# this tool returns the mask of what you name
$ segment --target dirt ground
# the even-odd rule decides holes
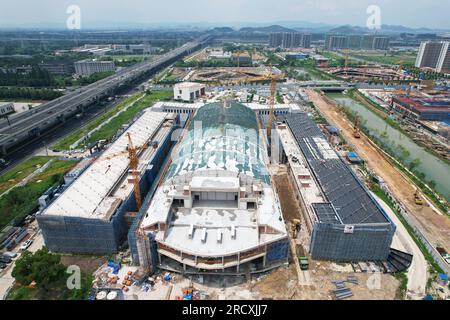
[[[295,269],[292,265],[286,268],[280,268],[262,277],[252,285],[251,290],[254,294],[262,298],[266,298],[288,300],[331,300],[335,299],[333,291],[336,287],[331,281],[344,280],[350,275],[355,276],[358,280],[358,284],[352,284],[346,283],[346,287],[352,289],[353,296],[347,300],[391,300],[396,299],[399,286],[399,281],[389,274],[380,274],[360,273],[355,273],[350,265],[338,265],[328,262],[322,262],[311,261],[310,272],[313,286],[299,286],[297,283]]]
[[[95,272],[99,267],[107,261],[107,257],[101,256],[67,255],[61,255],[61,263],[65,265],[65,266],[76,265],[80,267],[81,271],[87,273],[91,274]]]
[[[329,121],[339,128],[347,141],[353,146],[358,154],[377,175],[383,178],[391,191],[406,207],[420,226],[429,241],[435,246],[445,247],[449,252],[450,236],[450,219],[444,215],[437,214],[426,202],[423,206],[416,205],[413,198],[415,187],[407,178],[388,161],[376,147],[372,145],[368,139],[362,134],[360,139],[353,138],[353,125],[341,114],[337,110],[333,105],[328,103],[321,95],[314,91],[308,89],[308,95],[310,99]]]
[[[278,172],[274,177],[276,188],[280,201],[283,216],[286,222],[291,221],[294,219],[300,219],[301,221],[300,208],[298,202],[292,189],[292,185],[288,174],[286,169],[281,168]]]

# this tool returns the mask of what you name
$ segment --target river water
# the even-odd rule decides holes
[[[405,158],[405,162],[408,164],[415,159],[420,159],[420,163],[414,170],[424,173],[426,181],[434,180],[435,184],[435,189],[447,199],[450,201],[450,165],[428,152],[398,130],[388,125],[383,119],[376,115],[361,104],[344,94],[340,93],[331,93],[326,95],[340,104],[344,105],[352,110],[357,112],[362,122],[369,130],[373,135],[385,141],[391,141],[391,147],[395,150],[396,156],[401,156],[403,152],[398,146],[400,144],[409,152],[409,156]]]

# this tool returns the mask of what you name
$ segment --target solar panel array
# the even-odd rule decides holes
[[[312,206],[314,211],[319,218],[320,222],[323,223],[340,223],[340,222],[336,214],[336,212],[331,203],[313,203]]]
[[[297,142],[321,188],[326,197],[335,209],[338,215],[344,224],[383,223],[389,222],[379,207],[371,197],[367,190],[352,171],[340,158],[324,157],[322,150],[317,144],[318,138],[326,139],[316,124],[304,113],[296,113],[283,117],[291,129]],[[324,211],[323,217],[320,213],[324,210],[325,206],[319,207],[319,219],[329,220],[329,212]]]

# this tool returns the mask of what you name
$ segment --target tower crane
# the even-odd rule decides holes
[[[128,150],[130,163],[130,167],[131,173],[133,177],[134,193],[136,202],[137,210],[139,211],[142,205],[142,200],[140,191],[139,180],[139,175],[138,166],[139,160],[137,154],[138,148],[135,148],[132,141],[131,135],[128,131],[127,135],[128,139]]]

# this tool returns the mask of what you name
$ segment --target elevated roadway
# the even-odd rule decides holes
[[[30,140],[40,136],[42,132],[64,121],[68,118],[83,111],[87,107],[105,97],[111,95],[118,89],[129,85],[136,81],[169,65],[181,57],[191,53],[208,40],[208,36],[203,36],[151,61],[143,62],[122,70],[109,77],[74,91],[64,96],[41,105],[30,110],[9,118],[9,123],[6,119],[0,120],[0,151],[2,155],[7,155],[9,150],[19,144]]]

